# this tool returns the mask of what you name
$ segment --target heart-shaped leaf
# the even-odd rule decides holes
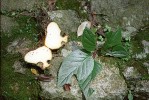
[[[122,38],[121,29],[119,28],[116,32],[112,32],[111,30],[111,32],[107,32],[105,36],[106,38],[106,39],[104,46],[105,51],[106,50],[116,45],[120,45],[121,43]]]
[[[70,80],[73,74],[75,74],[76,75],[78,80],[86,79],[91,73],[93,69],[94,65],[94,61],[91,55],[80,50],[76,50],[74,51],[69,55],[65,58],[60,68],[58,75],[58,85],[60,86],[64,86],[62,85],[70,83]]]
[[[88,51],[94,51],[96,47],[96,39],[97,41],[96,36],[90,29],[86,28],[85,27],[82,37],[82,44],[84,48]]]
[[[116,32],[112,32],[111,30],[111,32],[107,32],[105,38],[106,36],[106,40],[102,51],[101,51],[103,54],[116,57],[123,58],[128,56],[127,50],[124,48],[121,41],[122,39],[121,29],[119,28]]]

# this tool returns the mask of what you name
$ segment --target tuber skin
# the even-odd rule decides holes
[[[61,31],[58,25],[56,24],[58,23],[53,22],[49,23],[49,25],[47,27],[47,32],[45,40],[45,46],[46,46],[52,50],[58,49],[63,46],[63,44],[67,42],[68,40],[68,36],[66,36],[62,37],[60,33],[61,33]]]

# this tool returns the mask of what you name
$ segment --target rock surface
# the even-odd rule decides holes
[[[141,59],[146,58],[149,53],[149,41],[143,40],[142,39],[143,51],[141,53],[133,55],[133,57],[137,59]]]
[[[73,51],[78,49],[82,49],[83,47],[81,42],[72,41],[68,42],[66,45],[65,43],[65,47],[61,50],[61,54],[64,58],[65,57],[71,53]]]
[[[124,77],[128,80],[140,79],[141,78],[141,74],[139,73],[135,67],[127,67],[124,71],[123,73]]]
[[[127,86],[124,79],[120,76],[119,71],[120,70],[116,67],[103,64],[103,68],[100,74],[98,74],[93,82],[91,83],[91,87],[95,90],[91,97],[86,100],[103,100],[107,99],[114,100],[123,100],[123,99],[127,92]],[[70,89],[70,92],[66,91],[64,91],[62,87],[58,87],[56,86],[57,78],[57,73],[60,66],[59,66],[62,61],[62,58],[56,57],[54,61],[51,62],[52,65],[50,71],[51,69],[50,74],[51,74],[56,78],[50,82],[40,82],[40,84],[42,88],[41,96],[46,98],[47,99],[56,98],[54,99],[63,98],[63,99],[66,98],[71,100],[75,99],[76,100],[82,100],[82,96],[81,91],[79,87],[76,79],[74,78],[76,77],[72,77],[72,81]]]
[[[18,27],[18,23],[12,18],[2,15],[1,16],[1,32],[7,33],[11,32],[12,28],[16,27],[17,25]],[[10,34],[7,34],[8,37],[10,37]]]
[[[136,97],[137,98],[140,100],[148,100],[149,96],[149,81],[147,80],[144,80],[136,82],[136,87],[134,91],[134,94]]]
[[[48,15],[51,20],[57,23],[58,23],[59,26],[62,31],[63,32],[67,34],[71,33],[72,32],[76,32],[78,27],[80,23],[80,19],[78,17],[77,13],[73,10],[58,10],[56,11],[48,12]]]
[[[106,24],[108,24],[110,27],[115,28],[118,26],[120,26],[127,30],[125,31],[128,32],[127,27],[134,29],[129,32],[131,32],[140,29],[140,27],[144,25],[144,22],[149,22],[149,10],[146,9],[149,9],[149,0],[141,0],[143,1],[137,0],[103,0],[91,0],[91,10],[96,12],[98,14],[105,15],[103,16],[97,16],[97,20],[99,20],[99,23]]]
[[[17,11],[22,10],[20,11],[25,10],[26,10],[30,11],[34,9],[32,8],[36,7],[34,6],[38,4],[40,0],[1,0],[1,10],[4,11],[12,11],[16,10]]]
[[[95,90],[89,99],[90,100],[123,100],[127,93],[127,86],[125,82],[125,81],[121,75],[120,77],[119,70],[117,67],[110,65],[106,64],[102,64],[102,68],[103,68],[100,73],[100,74],[97,75],[93,82],[92,81],[91,87]]]
[[[23,67],[23,63],[20,61],[15,61],[13,66],[12,67],[14,68],[14,72],[21,73],[21,74],[25,74],[26,73],[26,69],[27,68]]]
[[[49,73],[53,75],[54,76],[54,80],[51,80],[51,82],[40,82],[40,85],[42,89],[42,93],[41,91],[40,96],[46,99],[50,99],[50,100],[52,99],[57,100],[61,99],[59,100],[65,99],[72,100],[76,99],[74,100],[81,100],[82,96],[82,95],[76,80],[74,76],[72,79],[71,89],[70,93],[69,91],[64,91],[63,87],[58,87],[57,84],[57,76],[58,70],[62,61],[63,61],[63,58],[61,57],[56,57],[51,61],[51,65]]]
[[[24,38],[23,39],[21,38],[17,38],[19,39],[15,39],[11,44],[7,46],[6,50],[8,51],[6,52],[13,54],[18,53],[22,54],[23,57],[29,50],[29,47],[32,43],[33,42],[29,40]]]
[[[145,80],[141,81],[139,81],[136,83],[137,85],[135,89],[135,92],[141,92],[139,91],[145,92],[149,94],[149,81]]]
[[[82,94],[77,83],[76,79],[74,78],[72,78],[71,91],[64,91],[63,87],[57,87],[56,83],[56,79],[55,79],[50,82],[40,82],[41,87],[42,89],[42,93],[41,91],[40,96],[44,98],[45,99],[52,100],[50,99],[59,100],[67,99],[70,100],[82,100],[81,97],[82,99]]]

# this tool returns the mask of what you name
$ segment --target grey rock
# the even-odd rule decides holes
[[[6,49],[8,53],[15,54],[15,53],[19,53],[23,55],[24,56],[29,50],[29,48],[32,43],[33,42],[25,38],[21,39],[23,38],[17,38],[19,39],[15,39],[10,45],[8,45]]]
[[[67,45],[66,43],[66,49],[73,51],[78,49],[82,49],[83,47],[82,43],[78,41],[70,41],[70,43],[69,41]]]
[[[135,32],[138,30],[136,28],[129,26],[130,27],[126,27],[126,31],[123,31],[122,33],[122,37],[126,39],[129,39],[130,37],[135,35]],[[133,33],[134,33],[134,34],[133,35]]]
[[[25,74],[26,72],[26,68],[23,67],[23,63],[20,61],[15,61],[13,66],[11,67],[14,68],[14,72],[21,73],[21,74]]]
[[[87,99],[90,100],[123,100],[127,92],[127,86],[125,82],[125,81],[121,75],[120,77],[119,71],[120,70],[116,67],[112,65],[104,64],[103,62],[102,67],[102,72],[101,70],[100,75],[99,73],[91,84],[91,87],[95,90],[91,96],[91,97]]]
[[[149,81],[147,80],[141,80],[143,81],[138,81],[136,84],[135,92],[141,92],[139,91],[145,92],[149,94]]]
[[[2,33],[3,31],[3,35],[7,35],[7,37],[10,37],[11,35],[11,31],[14,27],[18,26],[18,23],[12,18],[2,15],[1,16],[1,31]],[[8,34],[4,34],[5,33],[10,33]]]
[[[149,53],[149,41],[143,40],[142,39],[143,51],[138,54],[133,55],[133,58],[139,59],[143,59],[146,58]]]
[[[134,96],[137,96],[135,97],[140,98],[140,100],[148,100],[149,96],[149,81],[147,80],[142,80],[137,82],[136,83],[136,87],[134,91]]]
[[[80,23],[80,19],[78,17],[77,13],[75,11],[71,10],[58,10],[56,11],[48,12],[48,15],[51,20],[57,23],[58,23],[59,26],[62,31],[63,32],[67,34],[71,33],[72,32],[76,32],[78,27]]]
[[[63,87],[59,87],[55,84],[57,84],[56,81],[57,83],[56,79],[55,79],[50,82],[40,82],[41,88],[42,88],[41,97],[43,97],[49,100],[56,100],[58,99],[63,100],[64,98],[70,100],[82,100],[81,97],[82,99],[82,94],[77,83],[75,78],[73,76],[72,81],[72,83],[70,89],[72,90],[68,91],[64,91]]]
[[[99,73],[91,84],[91,88],[92,88],[95,90],[93,94],[92,94],[90,98],[87,98],[87,100],[109,100],[123,100],[123,99],[127,92],[127,86],[124,79],[120,76],[119,71],[119,70],[117,67],[105,64],[103,64],[103,68],[100,74]],[[56,84],[57,80],[57,73],[60,66],[60,64],[62,61],[62,57],[56,57],[54,61],[51,61],[52,67],[51,65],[50,72],[55,78],[50,82],[40,82],[41,88],[42,88],[42,92],[40,94],[41,96],[51,100],[52,98],[57,99],[62,98],[66,98],[70,100],[82,100],[82,94],[80,89],[78,85],[78,83],[75,77],[73,76],[71,79],[71,85],[69,93],[67,92],[69,91],[64,91],[62,87],[58,87]]]
[[[148,22],[149,22],[149,10],[146,9],[149,9],[149,0],[141,0],[143,1],[137,0],[91,0],[91,10],[96,12],[98,14],[102,14],[106,16],[97,16],[98,21],[103,24],[108,24],[110,27],[115,28],[118,26],[120,26],[126,29],[126,27],[133,27],[133,28],[138,30],[142,26],[144,25],[143,21]]]
[[[136,67],[128,67],[124,70],[123,74],[126,79],[126,80],[130,80],[139,79],[141,78],[141,74],[137,71],[138,70],[134,68]]]
[[[62,61],[63,61],[63,57],[56,57],[51,61],[51,65],[50,68],[49,73],[53,75],[51,76],[55,76],[54,77],[53,81],[52,79],[51,82],[40,82],[40,85],[42,89],[42,93],[41,91],[40,96],[46,99],[51,100],[63,100],[65,97],[65,99],[74,100],[81,100],[82,96],[80,89],[75,78],[76,77],[72,77],[72,83],[70,88],[72,89],[69,91],[64,91],[63,87],[58,87],[57,84],[57,76],[58,70]]]
[[[25,10],[31,11],[36,7],[34,6],[40,4],[40,0],[1,0],[1,10],[4,11],[17,11],[22,10],[20,11]]]
[[[63,57],[55,57],[51,60],[50,65],[51,63],[49,73],[53,75],[51,76],[57,77],[57,74],[61,64],[63,60]]]
[[[61,54],[64,58],[65,57],[71,53],[71,52],[75,50],[80,49],[83,47],[81,42],[72,41],[68,42],[66,45],[65,43],[65,47],[61,50]]]

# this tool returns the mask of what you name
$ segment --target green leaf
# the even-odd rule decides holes
[[[130,90],[129,89],[128,100],[133,100],[133,96]]]
[[[70,83],[72,75],[74,75],[75,74],[77,78],[79,85],[84,94],[86,98],[91,95],[94,91],[93,89],[89,87],[90,82],[92,81],[101,70],[101,65],[95,61],[94,60],[91,55],[80,50],[76,50],[74,51],[69,55],[65,58],[60,68],[58,75],[58,85],[60,86],[64,86],[62,85]]]
[[[90,29],[86,28],[85,27],[82,37],[82,43],[84,48],[88,51],[94,51],[96,47],[96,36]]]
[[[89,85],[83,90],[82,91],[84,95],[86,99],[87,98],[92,95],[92,93],[95,91],[91,88],[89,88]]]
[[[116,45],[120,45],[121,43],[122,36],[120,27],[116,32],[108,32],[105,34],[106,40],[104,46],[105,51],[106,50]]]
[[[91,28],[90,31],[91,29],[92,33],[95,33],[96,32],[98,28]]]
[[[79,84],[80,87],[84,94],[86,98],[92,94],[94,90],[90,88],[89,87],[90,82],[92,81],[101,70],[101,68],[102,68],[100,64],[95,61],[94,62],[94,67],[91,73],[86,79],[78,80]]]
[[[122,39],[121,29],[120,28],[115,32],[107,32],[105,38],[106,36],[106,39],[103,50],[101,51],[103,54],[116,57],[123,58],[127,57],[128,55],[127,51],[123,46],[121,41]]]
[[[63,86],[65,84],[70,83],[72,75],[74,74],[76,75],[78,80],[86,79],[89,76],[93,69],[94,65],[94,61],[91,55],[80,50],[76,50],[74,51],[69,55],[65,58],[60,68],[58,75],[58,84],[59,86]]]
[[[111,56],[123,58],[128,56],[128,54],[124,47],[122,45],[118,45],[114,47],[113,48],[112,50],[107,52],[106,55],[110,55]]]
[[[100,72],[102,68],[101,64],[97,63],[99,62],[94,61],[94,68],[92,72],[92,79],[94,79],[99,72]]]

